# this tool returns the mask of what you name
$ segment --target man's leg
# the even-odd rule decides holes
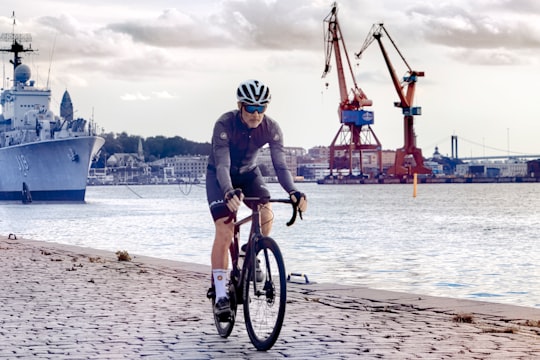
[[[227,291],[228,254],[228,250],[233,236],[233,223],[225,224],[226,218],[219,218],[215,223],[216,232],[211,256],[212,268],[212,274],[215,292],[215,303],[214,312],[220,317],[228,317],[230,313],[230,303]]]
[[[233,234],[233,223],[226,224],[225,222],[227,218],[221,218],[215,221],[215,230],[216,230],[214,242],[212,249],[211,259],[212,265],[212,272],[216,294],[216,302],[221,298],[227,298],[227,284],[228,254],[228,250],[232,240]]]
[[[227,224],[225,222],[228,218],[220,218],[215,221],[215,237],[212,250],[211,258],[212,268],[215,269],[228,269],[228,252],[233,236],[234,224],[231,222]]]
[[[261,217],[261,230],[264,236],[269,236],[272,228],[273,222],[273,216],[272,208],[270,203],[268,203],[261,207],[260,211]]]
[[[214,285],[215,299],[215,313],[221,316],[230,313],[230,306],[227,291],[228,251],[233,236],[234,226],[232,223],[226,224],[225,222],[230,213],[223,201],[223,195],[219,185],[214,171],[207,171],[206,184],[207,198],[212,216],[215,226],[215,235],[211,253],[212,277]]]

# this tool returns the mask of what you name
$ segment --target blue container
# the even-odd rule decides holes
[[[354,124],[358,126],[374,124],[374,115],[373,111],[357,110],[343,110],[341,113],[341,119],[342,123],[349,124]]]
[[[403,115],[410,116],[422,115],[421,107],[410,107],[408,108],[404,108],[402,109]]]

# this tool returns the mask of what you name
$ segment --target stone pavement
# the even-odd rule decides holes
[[[276,345],[268,352],[257,352],[248,339],[240,310],[237,325],[228,339],[219,338],[214,327],[210,304],[206,297],[210,269],[204,266],[131,255],[132,262],[121,261],[111,252],[0,236],[0,359],[219,359],[223,358],[236,359],[345,359],[361,357],[367,359],[540,359],[540,309],[504,305],[474,301],[440,298],[326,284],[290,284],[285,324]]]

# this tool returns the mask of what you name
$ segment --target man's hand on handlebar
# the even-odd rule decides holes
[[[244,194],[243,194],[241,189],[236,189],[228,191],[225,195],[225,201],[228,208],[232,213],[234,213],[238,211],[241,205],[244,198]]]
[[[305,212],[307,209],[307,199],[305,194],[299,191],[293,191],[289,193],[290,198],[294,205],[300,212],[301,213]]]

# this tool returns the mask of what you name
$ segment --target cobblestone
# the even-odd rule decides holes
[[[219,338],[214,327],[210,304],[205,297],[209,279],[209,268],[201,265],[182,263],[132,255],[132,262],[120,262],[112,252],[20,239],[10,239],[0,236],[0,359],[135,359],[249,359],[349,359],[361,357],[368,359],[523,359],[540,358],[540,309],[464,300],[432,297],[328,284],[289,284],[286,318],[280,337],[269,352],[257,352],[249,341],[240,311],[235,329],[228,339]]]

